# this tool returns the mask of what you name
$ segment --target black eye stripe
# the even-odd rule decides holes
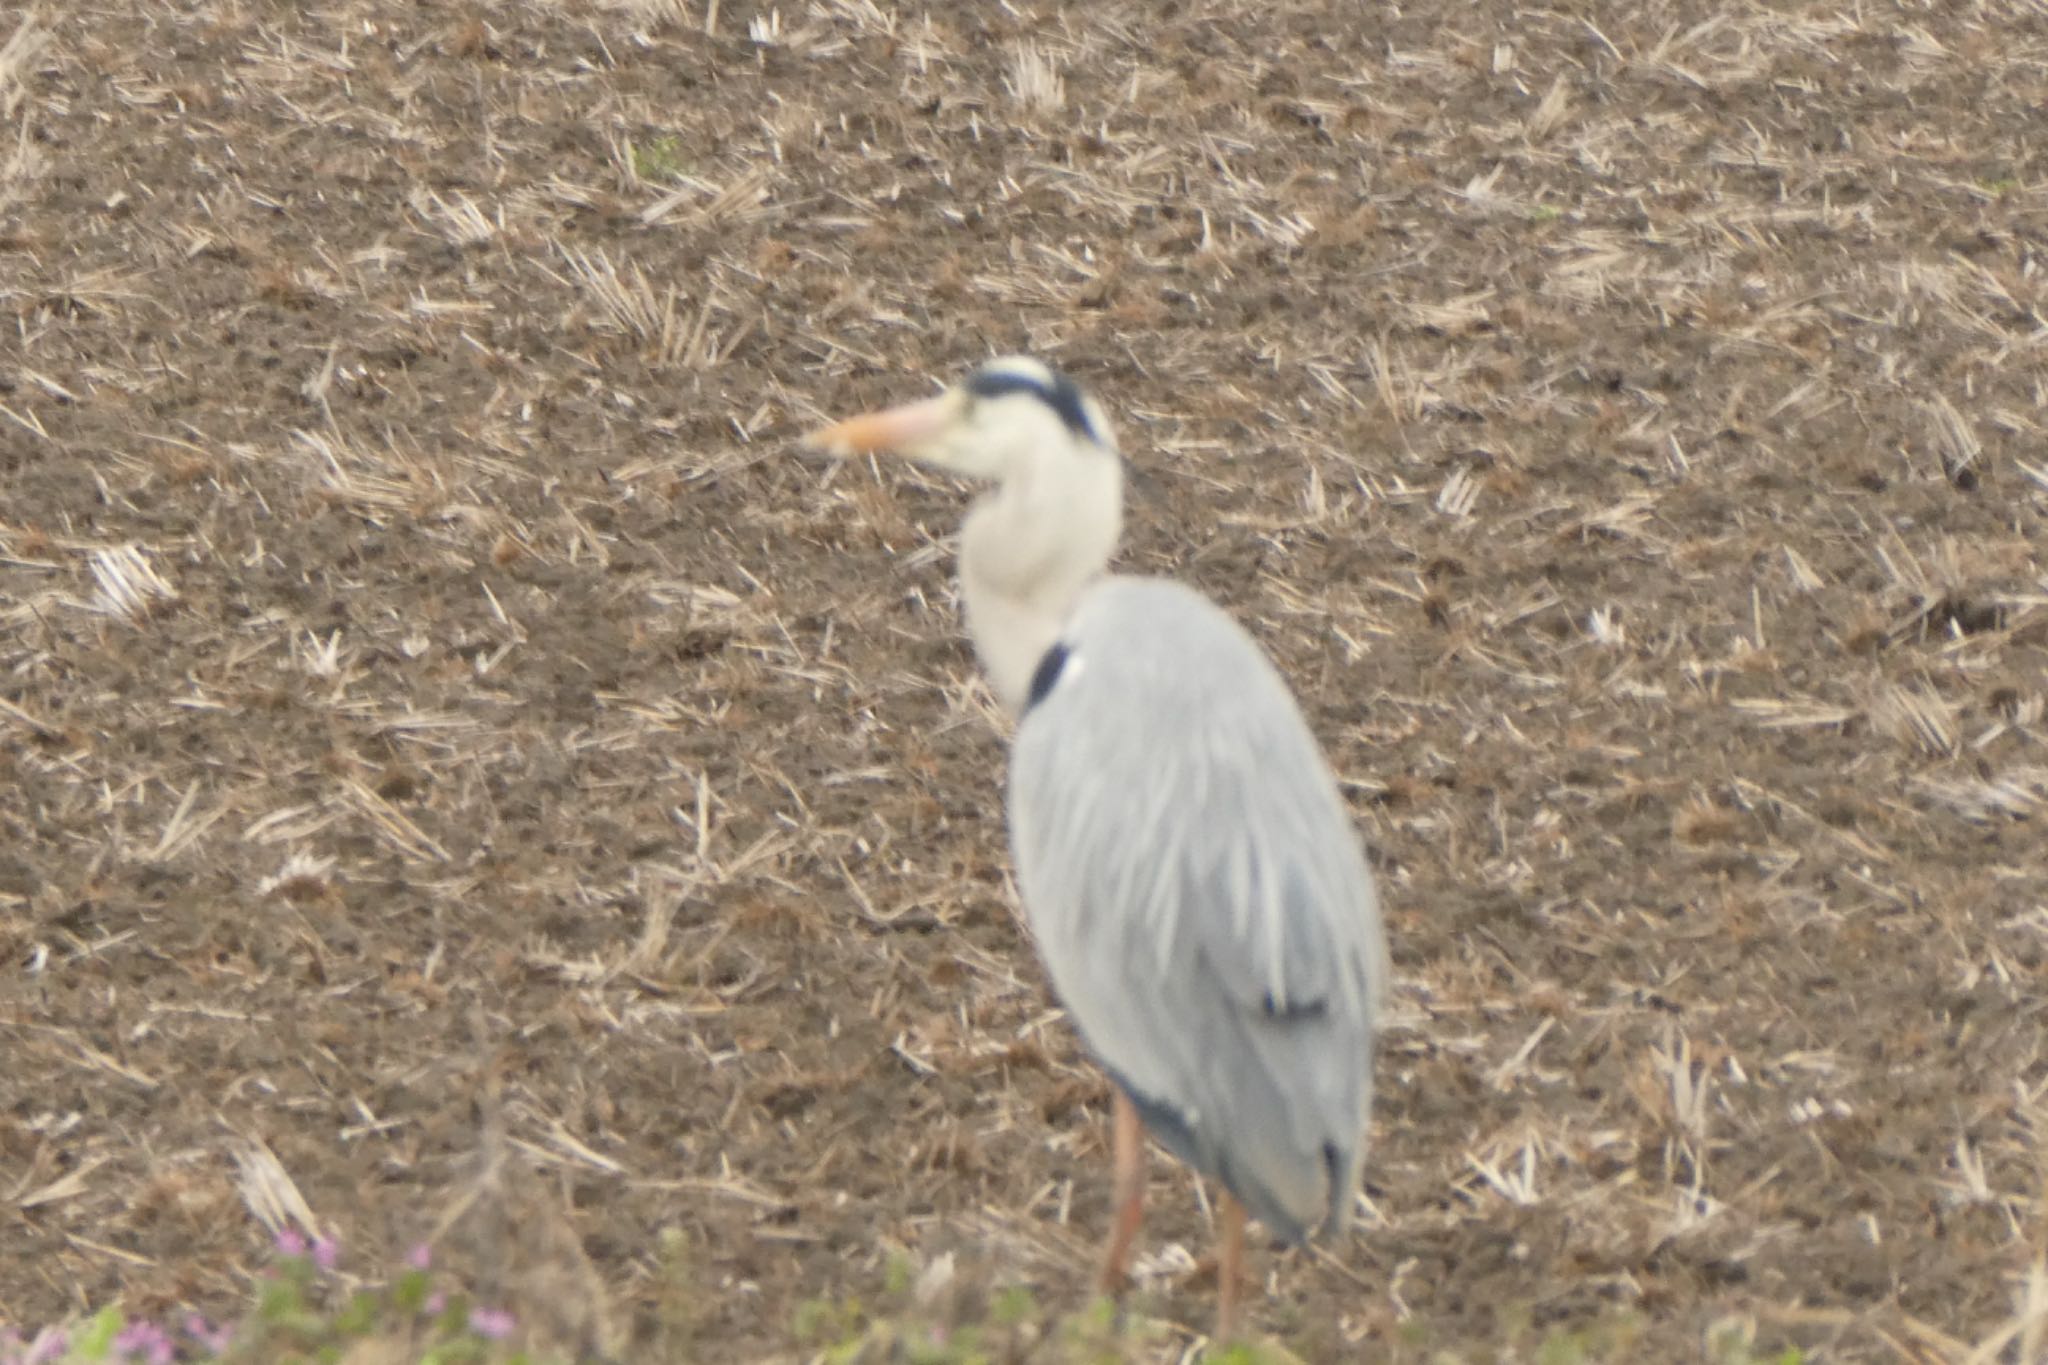
[[[1056,372],[1045,378],[1009,370],[981,370],[970,376],[965,386],[967,392],[979,400],[1020,393],[1036,397],[1055,413],[1070,432],[1100,444],[1102,438],[1094,429],[1080,388],[1069,378]]]

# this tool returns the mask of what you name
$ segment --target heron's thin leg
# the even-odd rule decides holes
[[[1229,1344],[1237,1339],[1246,1219],[1246,1209],[1233,1195],[1225,1190],[1220,1199],[1219,1220],[1221,1225],[1218,1267],[1218,1321],[1215,1339],[1222,1344]]]
[[[1113,1295],[1121,1292],[1127,1281],[1127,1261],[1140,1224],[1145,1180],[1145,1150],[1143,1126],[1135,1106],[1121,1089],[1115,1090],[1113,1100],[1112,1135],[1114,1220],[1098,1279],[1098,1292]]]

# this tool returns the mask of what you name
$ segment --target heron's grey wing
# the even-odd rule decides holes
[[[1384,949],[1370,875],[1336,786],[1290,693],[1248,635],[1211,603],[1175,583],[1115,579],[1086,598],[1063,636],[1067,663],[1020,723],[1011,765],[1011,828],[1023,901],[1054,986],[1090,1048],[1147,1112],[1156,1135],[1191,1163],[1222,1180],[1277,1234],[1296,1240],[1328,1213],[1341,1223],[1351,1202],[1370,1097],[1371,1029],[1384,978]]]

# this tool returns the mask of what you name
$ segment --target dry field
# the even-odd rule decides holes
[[[1079,1302],[1107,1204],[1105,1085],[1076,1052],[1013,917],[1000,812],[1001,729],[956,628],[948,554],[961,491],[904,471],[801,457],[790,439],[827,414],[916,394],[994,351],[1041,353],[1101,392],[1142,475],[1124,567],[1188,577],[1230,605],[1282,659],[1347,785],[1381,877],[1398,969],[1362,1227],[1329,1257],[1263,1255],[1258,1321],[1314,1360],[1444,1348],[1487,1360],[1549,1325],[1636,1314],[1644,1360],[1691,1360],[1717,1321],[1826,1361],[2013,1361],[2041,1340],[2018,1313],[2045,1242],[2048,746],[2048,417],[2048,7],[2035,0],[1583,0],[1558,7],[1220,0],[892,4],[885,0],[66,0],[32,11],[0,17],[0,1325],[42,1323],[119,1298],[136,1311],[241,1303],[292,1192],[367,1277],[429,1235],[552,1343],[711,1363],[786,1358],[798,1304],[875,1289],[888,1257],[961,1254],[1059,1304]],[[1142,1304],[1167,1320],[1206,1325],[1205,1228],[1183,1172],[1156,1162]]]

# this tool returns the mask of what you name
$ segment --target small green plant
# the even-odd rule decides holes
[[[688,1237],[680,1227],[665,1227],[659,1235],[654,1309],[665,1346],[676,1352],[686,1351],[696,1328],[693,1268]]]
[[[1581,1365],[1586,1362],[1624,1361],[1636,1354],[1633,1349],[1641,1331],[1641,1322],[1628,1313],[1601,1317],[1591,1323],[1553,1329],[1545,1336],[1536,1353],[1537,1365]]]
[[[1706,1359],[1714,1365],[1803,1365],[1805,1355],[1798,1347],[1787,1347],[1782,1352],[1766,1356],[1755,1352],[1755,1321],[1744,1318],[1731,1318],[1715,1322],[1706,1332]]]
[[[1029,1290],[1021,1286],[1010,1286],[998,1292],[991,1305],[991,1319],[1000,1326],[1016,1327],[1032,1320],[1038,1313],[1036,1300]]]
[[[657,136],[644,145],[633,145],[631,151],[634,172],[642,180],[659,183],[672,182],[684,174],[681,139],[673,133],[665,133]]]
[[[808,1365],[1064,1365],[1130,1365],[1162,1359],[1162,1347],[1182,1353],[1178,1329],[1100,1298],[1066,1314],[1046,1308],[1029,1288],[1020,1285],[992,1286],[954,1278],[949,1263],[920,1272],[907,1258],[893,1258],[882,1272],[883,1285],[870,1311],[853,1298],[811,1300],[798,1311],[795,1328]],[[1301,1358],[1274,1343],[1249,1343],[1206,1350],[1204,1365],[1301,1365]]]
[[[794,1316],[793,1329],[799,1344],[813,1346],[838,1346],[853,1341],[857,1342],[867,1320],[856,1299],[811,1298],[799,1305]]]
[[[1205,1359],[1213,1365],[1281,1365],[1289,1359],[1270,1347],[1252,1344],[1237,1344],[1212,1353]]]
[[[168,1365],[177,1360],[222,1362],[226,1365],[308,1365],[339,1360],[354,1343],[374,1340],[401,1350],[419,1365],[533,1365],[527,1355],[508,1344],[517,1326],[511,1312],[471,1303],[432,1284],[430,1252],[423,1245],[412,1252],[404,1269],[382,1288],[343,1294],[332,1276],[340,1251],[331,1239],[308,1240],[289,1228],[278,1237],[276,1256],[248,1314],[238,1323],[220,1326],[194,1312],[173,1324],[128,1318],[118,1306],[110,1306],[74,1326],[49,1328],[28,1339],[16,1333],[0,1334],[0,1365]]]

